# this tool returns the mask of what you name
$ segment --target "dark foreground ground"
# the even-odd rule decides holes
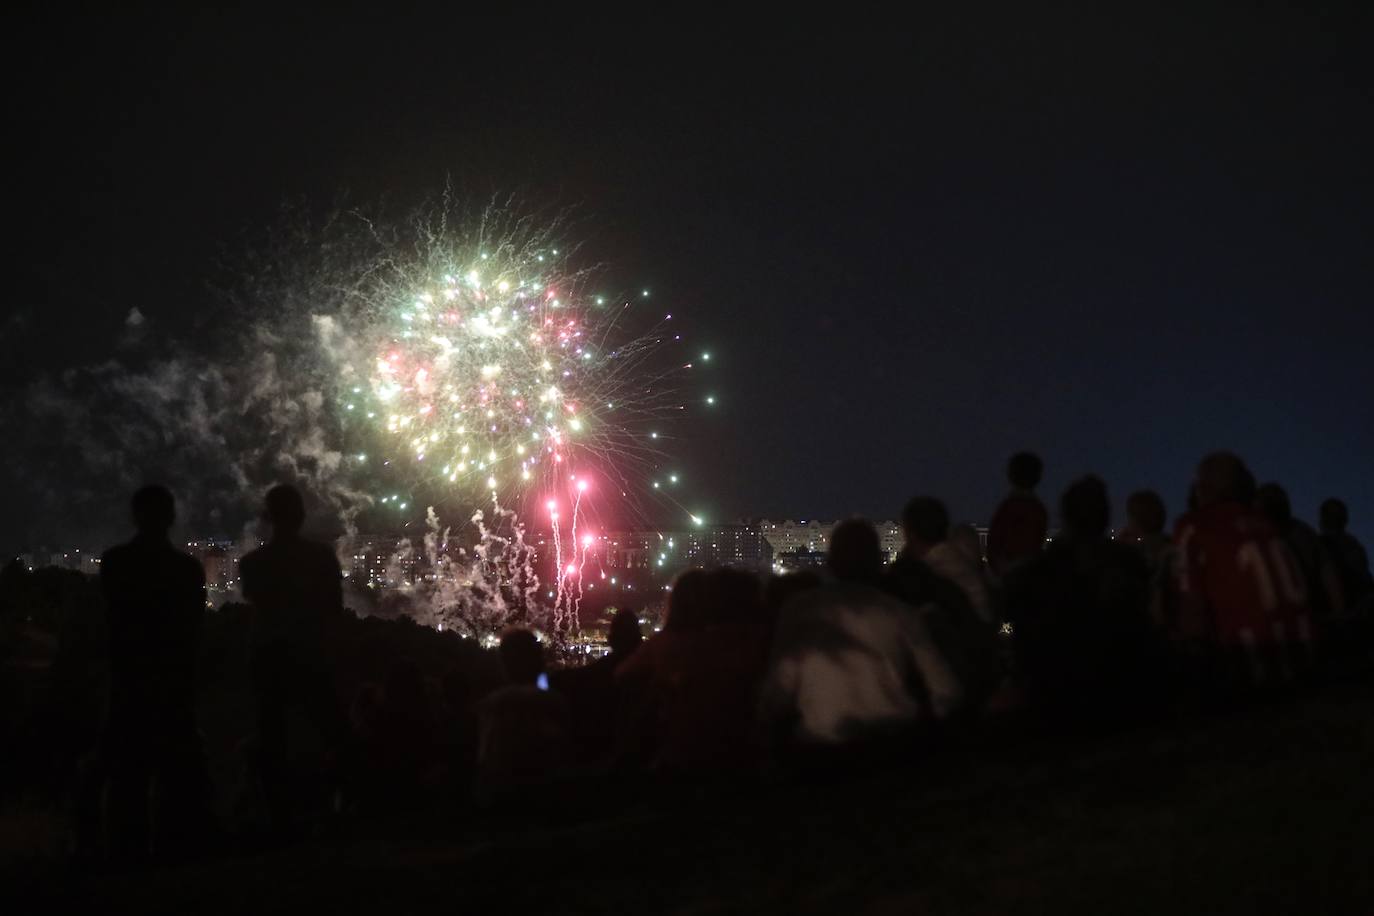
[[[589,810],[575,822],[517,829],[488,821],[447,822],[433,813],[397,822],[352,825],[327,838],[279,850],[135,875],[83,875],[38,867],[7,875],[7,893],[27,896],[24,912],[56,907],[75,912],[370,913],[520,911],[546,912],[1205,913],[1374,913],[1374,687],[1346,685],[1224,717],[1199,715],[1114,736],[1073,741],[1025,740],[1001,747],[951,750],[835,784],[773,778],[743,789],[705,790],[598,808],[594,797],[582,800]]]

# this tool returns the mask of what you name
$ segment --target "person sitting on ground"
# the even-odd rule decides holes
[[[949,516],[943,503],[931,497],[915,497],[906,505],[902,517],[905,546],[884,577],[885,590],[914,608],[926,608],[925,622],[942,654],[952,666],[965,692],[965,712],[976,712],[1001,682],[1003,671],[997,632],[1000,621],[994,621],[991,600],[980,563],[948,542]]]
[[[451,664],[440,678],[439,718],[441,725],[438,743],[446,761],[445,792],[456,800],[466,800],[474,779],[478,729],[473,700],[473,688],[467,665],[459,661]]]
[[[145,861],[151,853],[151,788],[159,799],[156,844],[162,854],[178,855],[208,823],[209,785],[195,720],[196,663],[206,606],[205,576],[197,560],[173,547],[168,534],[176,516],[173,496],[164,486],[146,486],[134,493],[131,510],[137,533],[130,542],[107,550],[101,558],[100,579],[109,626],[110,696],[105,745],[109,778],[108,815],[113,857],[133,862]]]
[[[738,767],[754,757],[753,712],[755,697],[767,656],[767,638],[758,579],[747,571],[726,568],[705,572],[694,570],[683,573],[673,585],[665,628],[617,670],[617,680],[640,705],[640,716],[648,715],[658,740],[652,767],[667,772],[703,774]]]
[[[1255,509],[1268,520],[1288,546],[1303,575],[1310,610],[1319,622],[1344,611],[1345,601],[1338,571],[1319,535],[1311,526],[1293,516],[1287,492],[1278,483],[1270,482],[1257,488],[1253,504]]]
[[[771,637],[777,625],[782,609],[794,596],[820,586],[823,582],[822,578],[812,570],[800,570],[783,574],[772,574],[764,584],[763,601],[765,624]]]
[[[902,521],[905,547],[896,565],[908,564],[913,559],[920,559],[937,575],[957,585],[966,597],[968,604],[981,620],[991,626],[998,625],[981,558],[951,543],[949,515],[942,501],[929,497],[918,497],[911,500],[903,510]]]
[[[611,620],[607,638],[609,651],[604,659],[612,670],[617,668],[639,648],[643,642],[643,638],[637,613],[631,608],[623,608],[616,611]]]
[[[876,528],[865,519],[852,519],[835,526],[826,562],[834,581],[796,595],[781,611],[759,707],[761,725],[774,745],[829,746],[905,733],[922,721],[946,719],[959,708],[963,698],[963,686],[933,640],[926,624],[927,608],[914,610],[882,589],[882,552]]]
[[[537,800],[534,794],[570,777],[570,710],[563,696],[549,689],[542,648],[534,634],[525,628],[510,629],[501,637],[499,652],[507,683],[477,703],[478,735],[475,796],[479,804],[531,804]]]
[[[438,720],[429,684],[421,667],[413,658],[403,656],[393,660],[387,671],[376,728],[383,764],[380,775],[385,784],[380,788],[394,806],[423,804],[436,787],[436,777],[443,764],[437,732]]]
[[[1128,496],[1126,504],[1126,523],[1116,538],[1124,543],[1135,545],[1141,553],[1153,575],[1159,571],[1171,550],[1170,538],[1165,530],[1167,523],[1167,511],[1162,498],[1156,491],[1146,489],[1133,492]]]
[[[677,575],[669,589],[667,607],[662,629],[647,640],[626,663],[617,667],[615,678],[621,699],[617,717],[616,757],[621,761],[653,766],[663,741],[664,696],[671,690],[674,671],[682,665],[681,657],[696,651],[710,620],[707,573],[700,569],[689,569]]]
[[[1167,632],[1177,623],[1178,596],[1173,587],[1173,543],[1165,531],[1167,520],[1167,510],[1162,498],[1156,491],[1146,489],[1132,492],[1126,502],[1126,523],[1116,538],[1123,543],[1133,545],[1145,560],[1151,583],[1151,618],[1162,631]]]
[[[952,547],[964,554],[968,561],[972,563],[979,569],[986,587],[987,576],[986,563],[977,527],[971,524],[964,523],[954,525],[950,528],[947,539]]]
[[[711,626],[740,626],[755,629],[763,622],[762,589],[758,576],[751,571],[727,566],[711,570],[708,574],[708,596],[707,603]]]
[[[1089,475],[1072,484],[1061,497],[1062,533],[1044,553],[1014,572],[1007,580],[1007,613],[1013,625],[1013,640],[1018,672],[1033,704],[1049,719],[1080,724],[1107,724],[1144,706],[1159,693],[1163,673],[1151,669],[1158,659],[1149,616],[1149,584],[1147,567],[1138,550],[1109,539],[1110,506],[1104,482]]]
[[[977,570],[979,578],[988,594],[990,603],[989,611],[992,620],[997,621],[1001,625],[1005,624],[1000,607],[1000,597],[993,587],[983,547],[983,540],[979,530],[975,525],[967,523],[952,525],[947,536],[948,545],[965,557],[967,563]]]
[[[1242,460],[1230,452],[1215,452],[1203,457],[1195,479],[1197,508],[1179,519],[1174,536],[1177,547],[1176,583],[1181,597],[1180,628],[1184,637],[1204,651],[1205,676],[1225,693],[1292,681],[1314,659],[1315,643],[1302,577],[1292,553],[1267,519],[1253,510],[1254,479]]]
[[[1043,462],[1037,454],[1024,450],[1013,455],[1008,463],[1007,474],[1012,490],[996,509],[989,526],[987,552],[989,567],[994,576],[1001,577],[1020,564],[1037,555],[1044,549],[1048,531],[1049,515],[1044,505],[1035,493],[1043,474]]]
[[[383,700],[383,688],[373,681],[364,681],[356,687],[349,709],[348,718],[351,731],[355,741],[365,748],[370,748],[376,746]]]
[[[636,612],[629,608],[620,608],[611,618],[608,633],[609,653],[583,666],[565,668],[550,675],[551,687],[568,700],[575,725],[574,736],[580,762],[588,763],[605,758],[613,751],[617,716],[620,706],[620,698],[614,673],[639,649],[643,640]]]
[[[1329,498],[1321,504],[1319,512],[1322,541],[1336,568],[1347,604],[1352,612],[1369,614],[1374,603],[1374,580],[1371,576],[1368,554],[1362,544],[1347,531],[1349,516],[1345,503],[1335,498]]]

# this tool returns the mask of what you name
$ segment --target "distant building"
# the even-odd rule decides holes
[[[79,548],[71,548],[64,550],[55,550],[45,556],[40,552],[36,552],[34,567],[50,566],[79,572],[90,575],[99,575],[100,554],[86,552]]]
[[[613,532],[601,537],[593,549],[602,551],[603,563],[609,568],[628,570],[647,569],[663,565],[670,553],[676,553],[676,537],[658,532],[641,530]],[[537,547],[542,549],[544,545],[542,541]]]
[[[828,550],[830,535],[837,522],[813,520],[764,520],[760,521],[758,527],[771,546],[775,555],[819,552],[823,554]],[[904,545],[900,524],[894,521],[886,520],[875,523],[880,539],[881,547],[888,563],[895,559]]]
[[[356,542],[345,569],[345,576],[360,585],[378,588],[382,588],[413,584],[421,573],[420,554],[414,551],[405,551],[397,540],[389,538],[374,539],[368,538]]]
[[[729,566],[765,571],[771,568],[774,549],[758,525],[743,524],[705,526],[680,535],[684,539],[686,547],[685,556],[689,566],[710,568]]]
[[[190,540],[186,544],[186,550],[201,563],[205,576],[207,588],[217,591],[230,591],[238,586],[238,566],[240,554],[233,541],[216,539]]]
[[[800,551],[818,551],[824,553],[828,548],[829,536],[836,522],[825,522],[814,520],[772,520],[764,519],[759,522],[759,528],[775,554],[790,554]]]
[[[757,525],[745,524],[705,525],[691,530],[671,531],[643,530],[612,532],[597,539],[591,550],[602,554],[602,561],[608,568],[629,570],[644,569],[670,571],[687,567],[708,568],[731,566],[765,571],[771,567],[773,553],[772,548]]]
[[[892,521],[884,521],[875,523],[878,531],[881,547],[887,562],[892,562],[896,560],[904,545],[904,537],[899,523]]]

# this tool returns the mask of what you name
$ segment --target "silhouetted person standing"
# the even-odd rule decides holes
[[[1118,542],[1135,547],[1147,564],[1151,586],[1151,620],[1164,632],[1171,632],[1177,626],[1179,596],[1174,582],[1175,546],[1166,532],[1167,510],[1162,498],[1156,491],[1146,489],[1133,492],[1128,497],[1126,507],[1127,522],[1117,536]]]
[[[1345,598],[1337,569],[1319,535],[1309,525],[1293,516],[1288,495],[1281,485],[1271,482],[1261,486],[1256,490],[1253,505],[1256,511],[1265,516],[1288,546],[1303,575],[1309,607],[1319,622],[1345,610]]]
[[[1044,548],[1048,530],[1049,515],[1044,505],[1035,493],[1043,475],[1043,461],[1033,452],[1018,452],[1009,459],[1007,474],[1013,489],[997,508],[989,526],[987,550],[988,563],[995,576],[1003,576],[1012,569],[1040,553]]]
[[[327,749],[336,755],[343,750],[344,723],[324,642],[327,618],[342,612],[342,572],[336,557],[330,547],[303,539],[299,533],[305,518],[302,496],[293,486],[277,485],[266,494],[265,517],[272,530],[270,542],[242,558],[240,569],[244,595],[254,609],[254,678],[258,709],[260,764],[265,795],[278,831],[289,830],[294,800],[287,772],[287,710],[299,703],[320,733]]]
[[[112,853],[118,858],[139,862],[150,852],[150,788],[158,786],[157,847],[168,853],[183,852],[198,818],[206,811],[208,788],[195,722],[195,663],[206,604],[204,571],[196,560],[173,547],[168,533],[175,517],[174,498],[165,487],[147,486],[133,494],[132,511],[137,533],[130,542],[110,549],[101,557],[100,578],[105,600],[110,644],[111,689],[106,751],[109,792],[107,807]]]
[[[1346,530],[1348,525],[1348,509],[1340,499],[1329,498],[1320,505],[1321,539],[1335,565],[1348,606],[1352,609],[1368,611],[1374,596],[1374,580],[1371,576],[1370,565],[1367,553],[1362,544]]]
[[[1167,522],[1167,510],[1160,495],[1152,490],[1138,490],[1129,495],[1126,505],[1126,524],[1116,538],[1119,542],[1136,545],[1149,567],[1152,577],[1157,576],[1168,563],[1172,544],[1165,530]]]

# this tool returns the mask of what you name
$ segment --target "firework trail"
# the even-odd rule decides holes
[[[582,586],[584,581],[584,574],[588,553],[595,540],[592,535],[588,534],[581,539],[581,557],[577,567],[577,594],[573,609],[573,620],[575,626],[579,626],[581,601],[583,596]]]
[[[580,628],[580,621],[578,615],[582,593],[582,567],[585,562],[586,545],[581,543],[578,534],[578,521],[583,496],[587,490],[587,481],[581,480],[576,483],[571,522],[571,538],[573,550],[573,561],[566,570],[566,575],[574,577],[573,586],[576,590],[575,595],[565,592],[565,616],[568,620],[569,630],[575,634]],[[578,560],[579,545],[582,551],[582,560]],[[565,572],[560,569],[560,576]]]
[[[564,574],[562,555],[562,537],[559,525],[559,514],[554,502],[549,503],[551,521],[552,537],[554,549],[554,566],[557,590],[553,610],[555,631],[561,631],[564,626],[562,611],[565,596],[566,578]]]

